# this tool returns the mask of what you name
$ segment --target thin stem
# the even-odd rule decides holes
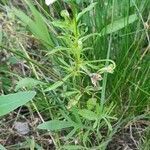
[[[32,105],[33,105],[38,115],[43,123],[45,122],[42,116],[38,110],[38,108],[37,108],[35,103],[33,102],[35,101],[32,101]],[[36,71],[34,64],[31,62],[29,62],[31,66],[31,68],[35,76],[38,80],[40,79]],[[22,44],[19,42],[19,44],[21,47],[25,55],[28,59],[31,59],[27,52],[24,48]],[[46,96],[42,87],[43,86],[40,86],[41,90],[42,93],[45,101],[47,105],[48,106],[49,106],[48,103]],[[57,146],[57,145],[50,131],[49,132],[50,138],[51,138],[55,146]],[[49,110],[51,117],[52,117],[51,111]]]
[[[39,76],[33,63],[31,62],[29,62],[31,66],[31,68],[37,80],[40,80]],[[48,108],[49,106],[49,104],[45,94],[44,91],[43,87],[40,85],[40,88],[45,101],[47,105]],[[31,59],[27,52],[21,43],[19,41],[19,44],[21,47],[25,55],[28,59]],[[49,108],[49,112],[52,118],[52,114]]]
[[[108,73],[106,71],[104,74],[102,86],[101,101],[100,101],[102,109],[103,109],[105,101],[106,91],[107,77]],[[111,47],[112,39],[112,34],[110,34],[109,47],[108,45],[107,58],[105,59],[109,60]],[[114,15],[113,17],[114,13],[114,4],[115,0],[113,0],[112,16],[111,22],[113,25],[113,19]],[[109,62],[110,61],[106,61],[105,66],[106,68],[108,66]]]
[[[22,54],[16,51],[9,48],[5,47],[1,45],[0,46],[1,48],[13,53],[16,54],[16,55],[21,57],[25,59],[26,61],[31,62],[35,65],[41,68],[45,71],[51,75],[53,76],[51,77],[53,77],[60,80],[60,79],[54,72],[49,69],[46,68],[35,61],[22,55]]]

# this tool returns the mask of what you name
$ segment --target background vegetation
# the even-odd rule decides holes
[[[150,41],[149,37],[150,25],[150,0],[88,0],[58,0],[48,7],[43,0],[36,0],[32,1],[26,0],[16,1],[2,0],[0,3],[0,94],[0,114],[1,118],[0,125],[0,143],[8,149],[55,149],[70,150],[75,149],[80,150],[126,149],[150,149],[149,136],[150,76],[150,63],[149,59]],[[25,135],[18,135],[14,128],[14,122],[28,122],[31,131]],[[16,141],[11,140],[11,136],[16,138]]]

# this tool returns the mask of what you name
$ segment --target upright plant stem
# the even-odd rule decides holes
[[[107,82],[107,77],[108,73],[106,73],[108,72],[104,73],[103,81],[102,88],[101,101],[101,103],[102,109],[105,102],[106,86]],[[110,36],[109,45],[107,53],[107,59],[109,59],[110,55],[111,46],[112,40],[112,36]],[[109,62],[110,61],[106,61],[105,66],[108,66]]]
[[[107,79],[107,75],[108,73],[107,72],[105,73],[104,74],[102,86],[101,101],[101,105],[102,109],[103,109],[105,101],[106,93],[106,89]],[[109,46],[108,47],[107,55],[106,59],[108,59],[109,60],[111,48],[112,38],[112,34],[110,34]],[[111,24],[113,24],[113,20],[114,10],[114,4],[115,0],[113,0],[113,4],[111,5],[113,5],[112,10],[112,15]],[[106,61],[105,66],[108,66],[109,62],[110,61]]]

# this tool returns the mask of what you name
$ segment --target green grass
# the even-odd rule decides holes
[[[41,121],[40,125],[35,127],[38,133],[47,131],[56,149],[82,149],[98,149],[107,149],[108,144],[119,131],[129,124],[135,123],[141,120],[149,121],[150,79],[149,75],[150,71],[149,52],[150,48],[149,31],[150,27],[145,27],[145,24],[150,22],[150,2],[146,0],[141,1],[137,0],[103,0],[87,1],[81,0],[76,3],[72,1],[58,1],[48,7],[43,1],[38,2],[35,0],[35,5],[28,0],[22,0],[23,9],[20,9],[19,4],[14,5],[11,1],[3,2],[0,7],[3,24],[0,40],[1,53],[8,55],[0,70],[0,85],[4,85],[0,89],[5,94],[13,93],[19,91],[36,91],[36,95],[33,101],[27,104],[30,112],[37,114]],[[147,148],[150,144],[145,144],[148,140],[145,134],[138,148],[141,149]],[[11,70],[8,65],[13,66],[21,61],[23,63],[22,70]],[[35,49],[31,43],[31,39],[38,43]],[[12,79],[16,81],[12,85]],[[43,146],[42,142],[37,144]]]

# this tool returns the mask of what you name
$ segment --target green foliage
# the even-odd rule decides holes
[[[26,15],[23,11],[15,8],[13,8],[13,10],[15,14],[24,24],[24,26],[28,26],[30,30],[36,38],[37,39],[39,39],[47,48],[52,47],[53,47],[53,43],[49,32],[46,24],[44,20],[44,18],[41,13],[37,11],[37,10],[34,6],[33,4],[28,1],[25,1],[29,7],[31,12],[32,12],[33,16],[33,18],[34,19],[30,18],[30,16]]]
[[[104,27],[100,33],[100,35],[110,34],[119,30],[126,27],[128,25],[136,21],[138,18],[136,14],[135,14],[128,16],[115,21],[105,27]]]
[[[31,100],[32,100],[36,93],[33,91],[29,91],[27,92],[20,92],[13,94],[4,95],[0,96],[0,116],[7,114],[19,107],[25,104]]]
[[[0,149],[3,150],[7,150],[7,149],[0,144]]]
[[[97,114],[96,114],[93,112],[89,110],[85,109],[81,110],[78,112],[82,117],[83,117],[89,120],[97,120],[98,117]]]
[[[29,88],[30,89],[36,87],[38,85],[44,85],[45,83],[32,78],[24,78],[18,81],[16,86],[15,89],[16,91],[22,88]]]
[[[39,125],[38,128],[40,129],[44,129],[54,131],[61,130],[72,126],[72,124],[71,123],[66,121],[53,120],[51,121],[45,122]]]
[[[88,12],[94,8],[97,3],[95,2],[96,3],[91,3],[88,7],[82,10],[77,16],[77,21],[79,21],[82,16],[87,12]]]
[[[1,0],[0,4],[1,3],[5,5],[7,4],[8,0]]]
[[[0,46],[2,42],[2,38],[3,34],[0,26]]]
[[[49,91],[54,90],[65,83],[63,82],[67,82],[65,81],[71,76],[69,75],[65,77],[61,80],[63,81],[58,81],[43,91],[45,91],[45,92]]]
[[[148,36],[149,29],[145,28],[144,22],[149,21],[148,10],[149,1],[128,1],[124,0],[120,1],[103,1],[69,0],[59,1],[47,7],[42,0],[38,3],[34,4],[29,1],[25,0],[25,6],[24,11],[15,7],[11,8],[16,16],[15,21],[20,23],[20,31],[16,35],[23,31],[22,37],[26,32],[28,37],[31,33],[38,41],[39,47],[36,49],[29,48],[21,42],[22,46],[18,47],[22,50],[11,51],[15,57],[17,54],[20,58],[25,59],[25,64],[30,71],[30,74],[22,75],[21,80],[17,81],[15,90],[30,89],[34,89],[38,90],[37,99],[34,105],[34,109],[40,117],[43,116],[47,121],[42,123],[38,125],[38,129],[43,129],[52,132],[52,139],[56,149],[106,149],[107,145],[117,131],[134,118],[143,118],[149,114],[149,91],[150,89],[148,76],[150,72],[149,65],[149,40]],[[19,99],[14,98],[15,104],[6,105],[7,111],[2,114],[8,113],[18,107],[23,105],[34,97],[35,93],[31,92],[33,97],[29,99],[21,94],[18,95]],[[4,38],[9,39],[4,33],[2,36],[3,40],[0,40],[3,45],[8,45],[14,49],[19,49],[13,42],[4,43]],[[4,103],[8,102],[3,100],[0,104],[0,113],[5,107]],[[3,80],[8,80],[5,73]],[[49,70],[53,70],[54,74],[51,74]],[[10,75],[14,80],[14,75]],[[8,87],[12,87],[9,83]],[[16,94],[11,94],[11,97]],[[17,39],[12,39],[18,41]]]
[[[92,98],[87,101],[87,106],[88,110],[94,109],[96,105],[97,99],[96,98]]]
[[[67,150],[81,150],[85,147],[78,145],[66,145],[61,148],[63,148]]]
[[[141,150],[148,150],[150,146],[150,139],[149,141],[150,130],[148,126],[145,130],[144,135],[143,134],[140,138],[140,145],[137,147]]]

